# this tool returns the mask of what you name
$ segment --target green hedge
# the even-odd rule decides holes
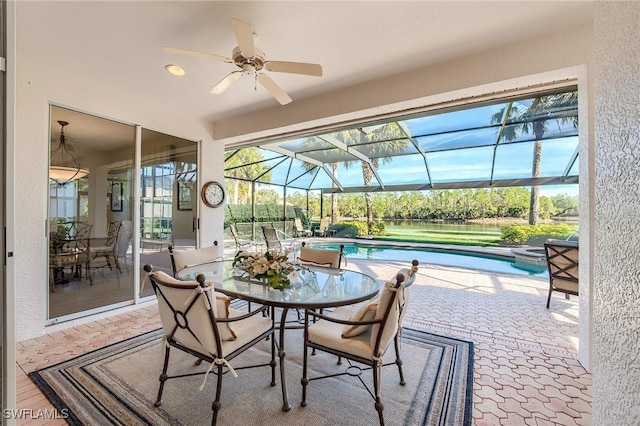
[[[503,241],[508,244],[526,244],[540,246],[544,244],[545,240],[550,238],[559,239],[564,239],[568,237],[577,230],[577,226],[565,224],[542,224],[540,225],[510,225],[501,228],[501,237]]]
[[[382,222],[376,221],[371,223],[371,233],[369,230],[366,222],[362,221],[348,221],[342,222],[330,226],[330,229],[337,231],[335,236],[350,237],[359,237],[371,235],[380,235],[378,236],[386,235],[386,225]]]
[[[287,205],[283,216],[282,204],[261,204],[256,206],[255,213],[255,222],[270,222],[291,221],[296,217],[301,217],[304,226],[308,223],[307,219],[300,208],[295,206]],[[251,205],[231,204],[225,204],[225,222],[224,226],[226,227],[230,224],[239,223],[249,223],[253,222],[251,214]]]

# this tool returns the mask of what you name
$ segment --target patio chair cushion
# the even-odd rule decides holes
[[[217,318],[227,318],[243,314],[242,312],[230,309],[230,300],[228,296],[219,292],[213,291],[216,301],[213,307],[214,316]],[[221,340],[226,341],[235,340],[237,337],[235,332],[229,325],[228,323],[218,323],[218,328]],[[187,281],[179,280],[162,271],[159,271],[155,273],[160,280],[166,283],[181,285],[191,285],[198,283],[194,281]]]
[[[302,247],[300,250],[300,255],[298,258],[299,262],[316,265],[335,268],[339,268],[340,258],[341,254],[339,250],[334,250],[314,249],[306,247]]]
[[[351,314],[348,318],[349,321],[372,321],[375,317],[377,307],[377,303],[370,303],[368,304],[364,304],[357,310]],[[365,325],[344,325],[341,336],[344,338],[350,338],[362,334],[372,327],[370,323]],[[340,313],[336,312],[333,316],[339,316]],[[353,311],[350,308],[349,311]]]
[[[392,301],[396,302],[391,305],[390,312],[381,334],[379,347],[377,356],[383,354],[397,333],[400,310],[399,309],[399,303],[404,303],[403,292],[404,287],[396,288],[394,282],[388,280],[385,284],[380,294],[376,311],[375,319],[383,319],[387,308]],[[379,324],[374,324],[371,328],[371,337],[370,346],[374,349],[381,325]],[[398,298],[393,296],[398,291]],[[401,298],[403,300],[396,300]]]
[[[206,263],[221,259],[218,246],[213,244],[212,246],[195,249],[173,249],[172,253],[175,263],[177,272],[190,266]]]
[[[309,340],[326,347],[335,349],[346,352],[368,359],[372,359],[374,355],[370,343],[370,331],[361,334],[350,338],[342,338],[342,334],[343,324],[341,324],[321,319],[314,324],[309,326],[308,330],[309,336]],[[331,317],[334,317],[334,313],[332,313]]]

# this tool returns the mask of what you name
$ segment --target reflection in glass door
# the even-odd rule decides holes
[[[196,248],[197,222],[196,193],[197,189],[197,143],[142,128],[140,182],[140,268],[149,263],[157,270],[162,270],[171,274],[172,270],[168,250],[169,245],[178,248]],[[144,288],[142,297],[154,294],[150,286]]]
[[[171,271],[168,247],[196,247],[197,215],[194,193],[197,186],[197,143],[143,129],[140,138],[140,169],[136,170],[136,127],[56,106],[51,106],[51,148],[49,182],[49,322],[54,323],[134,303],[136,282],[143,273],[141,267],[150,262],[156,270]],[[140,233],[140,247],[134,247],[136,232]],[[152,289],[147,285],[142,296],[152,295]],[[140,203],[136,202],[138,178],[140,191]],[[140,221],[134,223],[139,205]]]
[[[135,127],[64,108],[52,106],[50,112],[51,132],[51,149],[49,181],[49,319],[53,321],[65,320],[134,300],[135,272],[132,263],[131,241],[133,236],[134,182]]]

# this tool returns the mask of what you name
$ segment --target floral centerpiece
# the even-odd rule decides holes
[[[234,257],[233,266],[238,269],[243,271],[253,278],[266,280],[270,286],[276,289],[285,289],[292,283],[288,275],[294,271],[294,264],[288,260],[288,256],[290,252],[279,253],[275,252],[255,253],[251,253],[244,251],[238,251]]]

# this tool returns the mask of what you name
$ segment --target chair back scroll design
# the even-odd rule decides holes
[[[544,244],[549,274],[549,290],[546,308],[549,309],[552,292],[556,291],[564,293],[567,298],[571,295],[579,296],[579,248],[578,243],[574,241],[554,240],[549,240]]]
[[[265,306],[248,313],[240,313],[236,311],[226,316],[219,312],[218,298],[211,285],[206,283],[203,274],[199,274],[195,281],[182,281],[162,272],[154,272],[152,266],[147,264],[144,269],[157,297],[159,313],[164,333],[165,353],[162,373],[159,378],[160,384],[157,399],[154,405],[158,407],[162,405],[162,395],[166,380],[204,374],[204,380],[200,389],[205,386],[207,376],[211,371],[217,378],[215,400],[211,406],[213,411],[212,425],[216,425],[218,412],[222,406],[220,400],[223,376],[227,370],[235,377],[237,370],[259,367],[271,367],[271,385],[275,387],[275,343],[273,337],[274,329],[273,320],[266,314],[269,308]],[[168,375],[169,358],[172,347],[197,357],[196,365],[204,361],[211,363],[210,368],[205,372],[200,371],[195,373]],[[262,363],[240,367],[235,370],[230,363],[232,359],[267,338],[271,340],[271,358]],[[225,340],[221,328],[224,323],[235,328],[234,338]]]

